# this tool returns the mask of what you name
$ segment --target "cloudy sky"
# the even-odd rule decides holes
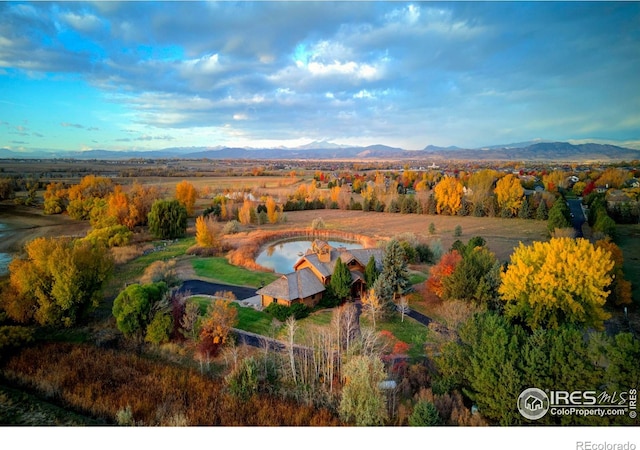
[[[593,139],[640,143],[640,3],[475,2],[262,2],[56,2],[0,3],[0,146],[15,151],[37,150],[136,149],[201,146],[295,146],[322,140],[351,145],[383,144],[417,150],[429,144],[476,147],[537,139],[566,140]]]

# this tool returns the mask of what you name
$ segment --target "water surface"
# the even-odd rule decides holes
[[[283,274],[292,272],[295,264],[312,245],[312,240],[297,240],[295,241],[280,242],[267,246],[258,256],[255,261],[261,265],[272,269],[277,273]],[[328,241],[329,245],[335,248],[342,247],[349,249],[358,249],[363,248],[361,244],[350,242]]]

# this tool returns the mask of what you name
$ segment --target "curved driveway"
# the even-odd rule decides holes
[[[179,290],[179,292],[184,292],[188,291],[193,295],[213,295],[217,292],[224,291],[230,291],[235,295],[238,300],[243,300],[252,297],[256,295],[256,289],[246,287],[209,282],[198,280],[185,280]]]

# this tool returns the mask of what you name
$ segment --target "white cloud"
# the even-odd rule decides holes
[[[100,19],[96,16],[92,14],[78,14],[74,12],[68,12],[60,15],[62,20],[63,20],[70,26],[76,30],[86,33],[94,32],[102,28],[102,23]]]

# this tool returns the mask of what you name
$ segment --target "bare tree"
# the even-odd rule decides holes
[[[201,316],[200,313],[200,307],[196,302],[190,301],[185,304],[183,316],[180,320],[180,325],[181,325],[183,334],[187,337],[191,338],[192,340],[196,340],[199,332],[198,327],[198,322]]]
[[[402,321],[403,323],[405,314],[407,314],[410,310],[407,297],[405,296],[401,296],[398,303],[396,306],[397,310],[401,313],[401,323]]]
[[[379,297],[374,288],[370,288],[362,297],[362,301],[363,307],[369,314],[371,318],[373,324],[373,328],[376,329],[376,319],[381,313],[384,307],[384,304],[381,298]]]
[[[285,325],[288,343],[288,349],[290,365],[293,380],[295,385],[297,384],[296,369],[295,360],[294,345],[294,341],[295,335],[299,327],[296,320],[293,315],[287,318]]]
[[[344,310],[343,315],[343,319],[342,323],[344,328],[343,335],[345,339],[345,351],[348,355],[352,341],[356,338],[359,331],[359,319],[357,307],[352,303],[347,303],[342,307]]]

